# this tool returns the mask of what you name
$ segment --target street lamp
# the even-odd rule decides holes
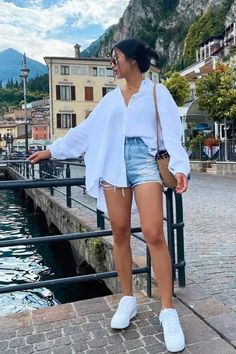
[[[20,76],[23,80],[24,99],[25,120],[25,147],[26,157],[28,154],[28,127],[27,114],[27,110],[26,93],[26,81],[30,71],[27,67],[26,69],[26,56],[24,52],[23,58],[21,72]]]

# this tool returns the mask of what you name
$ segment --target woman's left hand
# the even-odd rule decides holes
[[[187,176],[185,174],[181,173],[177,173],[176,172],[175,177],[177,181],[177,185],[175,189],[176,191],[176,193],[182,193],[186,191],[188,187],[188,183]]]

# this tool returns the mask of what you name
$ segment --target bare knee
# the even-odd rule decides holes
[[[166,242],[164,237],[164,233],[163,230],[157,230],[145,229],[147,230],[143,230],[143,234],[146,242],[147,242],[148,246],[152,246],[158,248],[162,248],[160,247],[166,246]]]
[[[114,243],[118,246],[122,246],[130,243],[130,227],[125,226],[127,225],[121,226],[123,225],[112,226],[113,237]]]

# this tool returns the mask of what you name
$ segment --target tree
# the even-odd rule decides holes
[[[188,80],[184,77],[179,74],[180,73],[175,72],[167,79],[163,81],[163,83],[168,89],[172,95],[175,101],[178,106],[181,106],[186,102],[190,95],[190,90]]]
[[[236,120],[236,72],[228,66],[221,64],[219,64],[214,72],[211,73],[207,76],[197,80],[196,85],[196,93],[198,98],[199,108],[207,113],[210,120],[218,122],[231,121]]]

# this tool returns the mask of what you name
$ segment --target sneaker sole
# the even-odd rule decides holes
[[[112,326],[112,325],[111,323],[111,328],[114,329],[124,329],[128,327],[130,325],[130,321],[135,317],[137,313],[137,308],[131,315],[127,324],[128,325],[122,326]]]

